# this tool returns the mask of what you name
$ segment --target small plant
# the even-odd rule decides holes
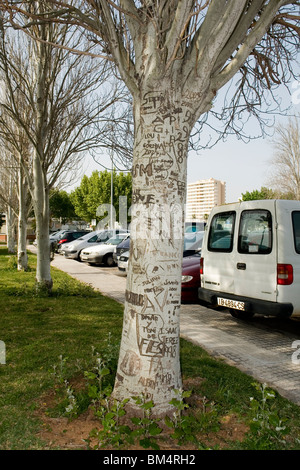
[[[110,374],[110,370],[106,365],[99,353],[92,347],[92,353],[94,358],[95,364],[91,371],[85,371],[84,375],[88,381],[88,394],[91,399],[95,402],[101,403],[103,399],[111,394],[111,385],[104,387],[104,378]]]
[[[17,270],[18,265],[17,258],[15,255],[10,255],[12,256],[9,256],[7,263],[7,269],[10,270]]]
[[[74,393],[72,389],[67,381],[64,382],[65,385],[68,404],[65,408],[65,413],[69,418],[73,418],[77,416],[79,411],[79,406],[77,401],[74,395]]]
[[[56,381],[58,384],[62,384],[65,380],[66,370],[66,363],[68,359],[67,357],[63,357],[61,354],[58,358],[59,360],[58,364],[55,364],[53,367],[53,372],[52,372]]]
[[[120,418],[124,416],[126,412],[124,408],[129,399],[126,399],[121,402],[114,400],[112,403],[107,397],[105,400],[106,408],[105,413],[102,409],[101,429],[93,429],[91,432],[87,441],[89,446],[92,438],[97,439],[97,443],[94,447],[94,449],[105,448],[109,446],[119,449],[125,446],[128,442],[132,443],[133,442],[131,429],[126,425],[121,425]]]
[[[105,349],[102,355],[108,367],[114,367],[117,363],[119,355],[120,342],[114,343],[112,340],[112,335],[110,331],[108,334],[108,339],[107,337]]]
[[[52,368],[52,373],[54,377],[56,385],[56,392],[62,400],[59,406],[59,410],[63,410],[61,413],[71,419],[75,418],[78,415],[80,407],[76,398],[74,392],[66,378],[67,372],[67,368],[66,366],[68,358],[60,355],[58,364],[55,364]]]
[[[183,401],[191,395],[192,391],[185,391],[181,388],[174,391],[177,397],[174,397],[169,403],[175,407],[175,410],[173,414],[173,420],[167,416],[165,418],[165,424],[169,427],[174,430],[172,437],[177,440],[179,444],[189,441],[195,443],[196,439],[194,432],[195,432],[195,420],[192,416],[182,413],[190,406]]]
[[[281,445],[285,446],[286,442],[284,436],[290,431],[285,424],[285,420],[280,417],[278,412],[275,407],[275,401],[276,396],[274,391],[266,386],[266,384],[253,383],[252,384],[261,395],[261,399],[259,400],[252,397],[250,399],[250,405],[252,417],[252,421],[250,423],[250,432],[248,436],[248,442],[250,442],[255,449],[260,450],[277,449]]]
[[[151,411],[154,406],[153,400],[147,400],[144,395],[140,395],[140,396],[132,398],[142,411],[144,415],[140,418],[137,417],[131,418],[132,423],[139,427],[132,432],[132,436],[140,438],[139,442],[142,447],[146,449],[151,448],[155,450],[159,450],[159,447],[155,439],[162,431],[158,424],[160,420],[158,419],[151,418]]]

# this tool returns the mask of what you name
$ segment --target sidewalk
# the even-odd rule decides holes
[[[297,348],[293,348],[293,340],[300,340],[299,336],[287,336],[279,332],[256,327],[233,318],[230,314],[217,312],[200,305],[181,305],[181,336],[205,349],[212,356],[219,357],[261,382],[265,382],[291,401],[300,405],[300,364],[293,363],[292,355],[300,351],[300,342]],[[117,268],[94,267],[73,260],[69,260],[60,255],[56,255],[51,265],[67,273],[81,281],[91,285],[106,295],[122,303],[124,302],[126,282],[126,277],[118,272]]]

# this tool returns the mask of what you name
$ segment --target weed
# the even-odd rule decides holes
[[[12,271],[17,270],[18,265],[17,258],[16,256],[12,255],[10,256],[9,257],[7,263],[7,269]]]
[[[104,401],[106,405],[106,410],[102,409],[101,428],[99,429],[94,428],[90,433],[89,438],[86,442],[90,446],[91,439],[97,439],[97,442],[93,449],[106,448],[109,446],[119,449],[123,447],[127,444],[133,442],[131,429],[126,425],[121,425],[120,418],[124,416],[126,412],[125,412],[124,408],[129,399],[126,399],[121,402],[116,400],[112,402],[106,398]]]
[[[258,450],[274,450],[280,448],[285,448],[286,443],[285,436],[289,433],[289,429],[286,425],[287,420],[280,417],[278,409],[274,408],[276,395],[272,389],[268,388],[266,384],[253,383],[252,384],[258,393],[260,393],[260,398],[255,400],[254,396],[250,398],[250,406],[252,418],[250,425],[250,432],[247,437],[247,440],[253,449]]]
[[[135,397],[131,397],[138,407],[142,410],[142,418],[137,417],[131,418],[132,423],[136,425],[137,427],[132,434],[135,437],[139,437],[139,442],[142,447],[146,449],[151,448],[155,450],[159,450],[159,447],[155,439],[162,431],[162,428],[159,427],[159,419],[155,419],[151,417],[151,411],[154,406],[153,400],[149,400],[143,395]]]

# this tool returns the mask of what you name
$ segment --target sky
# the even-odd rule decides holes
[[[285,109],[289,108],[288,115],[276,114],[272,115],[271,122],[274,117],[274,126],[267,131],[270,135],[251,140],[247,143],[240,140],[234,135],[227,137],[226,141],[221,141],[213,147],[198,153],[190,152],[188,159],[188,170],[187,183],[195,182],[199,180],[212,178],[226,182],[226,203],[236,202],[246,191],[260,190],[262,186],[269,187],[269,179],[272,171],[271,164],[273,155],[276,150],[272,138],[272,134],[276,126],[287,126],[290,115],[300,115],[300,82],[292,81],[287,89],[283,87],[279,89],[278,96],[281,102],[281,109]],[[248,129],[251,136],[257,135],[257,128],[252,124]]]
[[[187,179],[187,183],[195,182],[199,180],[212,178],[226,182],[226,203],[235,202],[247,191],[260,190],[262,186],[268,187],[268,179],[270,176],[270,164],[274,151],[274,147],[271,136],[251,140],[247,143],[240,140],[235,135],[227,137],[226,141],[220,141],[210,149],[206,149],[198,152],[190,151],[188,156]],[[289,113],[300,115],[300,82],[293,82],[290,86],[290,93],[282,92],[282,108],[291,106]],[[81,179],[84,173],[88,176],[96,169],[102,171],[104,167],[100,167],[90,158],[85,162],[79,179],[72,189],[79,185]],[[279,115],[275,117],[275,125],[285,126],[288,122],[288,116]],[[110,158],[104,156],[102,162],[109,168],[111,167]],[[253,127],[253,136],[256,131]]]
[[[261,138],[245,143],[239,140],[234,136],[232,136],[224,142],[220,142],[214,147],[197,154],[194,152],[189,152],[188,163],[188,170],[187,183],[195,182],[199,180],[212,178],[226,182],[226,203],[235,202],[241,197],[241,194],[251,190],[259,189],[263,186],[268,186],[267,182],[268,174],[269,162],[272,156],[273,148],[269,138]]]

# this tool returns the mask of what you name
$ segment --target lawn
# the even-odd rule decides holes
[[[164,431],[158,435],[157,425],[150,415],[151,407],[149,403],[144,423],[135,421],[136,428],[115,425],[116,410],[103,411],[104,395],[114,382],[122,324],[123,306],[52,267],[54,286],[51,297],[36,295],[34,286],[36,256],[29,255],[30,271],[18,273],[15,266],[15,257],[8,254],[4,247],[0,247],[0,339],[6,346],[6,364],[0,364],[0,450],[47,449],[51,448],[66,449],[87,448],[96,442],[98,447],[107,448],[118,447],[133,448],[132,439],[137,440],[142,448],[157,446],[161,448],[178,449],[178,445],[193,449],[300,449],[299,436],[300,412],[299,407],[258,384],[254,385],[253,378],[219,360],[212,358],[202,349],[186,341],[181,340],[181,353],[182,371],[186,398],[177,402],[178,413],[176,426],[174,421],[168,423],[169,434]],[[148,429],[148,434],[142,436],[141,428]],[[101,431],[89,434],[96,427]],[[179,411],[184,402],[185,410]]]

